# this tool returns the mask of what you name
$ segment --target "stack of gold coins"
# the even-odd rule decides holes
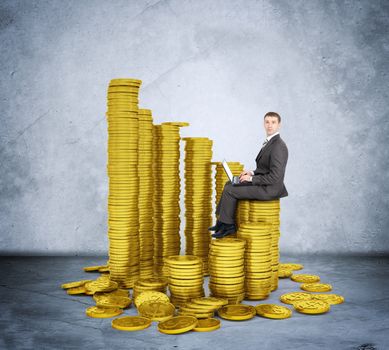
[[[280,201],[278,198],[277,200],[267,201],[250,201],[249,222],[265,222],[271,224],[271,235],[272,239],[271,246],[271,260],[272,270],[271,287],[271,291],[277,290],[278,286],[278,278],[279,256],[279,248],[280,226]]]
[[[214,312],[223,306],[228,304],[228,300],[218,298],[210,297],[204,297],[200,298],[195,298],[179,307],[179,314],[184,315],[192,315],[199,319],[204,318],[209,318],[214,316]]]
[[[212,170],[211,165],[213,141],[207,138],[195,137],[187,137],[182,139],[186,141],[185,150],[185,216],[186,224],[185,228],[186,248],[186,254],[200,257],[203,261],[204,275],[208,275],[208,254],[210,238],[208,227],[212,225]]]
[[[139,207],[139,230],[140,252],[140,278],[151,278],[153,275],[153,265],[154,267],[153,256],[154,252],[153,245],[153,175],[152,171],[153,153],[153,120],[151,111],[147,109],[139,109],[138,113],[139,123],[138,159],[139,193],[138,201]]]
[[[237,237],[246,241],[245,258],[245,299],[256,300],[266,299],[269,295],[271,291],[272,266],[271,263],[271,249],[270,251],[272,240],[271,229],[272,225],[264,222],[260,222],[256,223],[241,223],[237,233]]]
[[[229,181],[228,177],[225,172],[221,162],[212,162],[213,165],[216,165],[216,172],[215,176],[216,182],[216,205],[218,204],[220,199],[226,182]],[[237,162],[227,162],[228,166],[229,164],[230,169],[234,176],[239,176],[240,174],[243,170],[243,166],[241,163]]]
[[[167,122],[160,125],[154,125],[153,130],[153,178],[154,182],[153,201],[153,213],[154,261],[154,273],[158,276],[168,276],[168,269],[164,267],[164,259],[170,256],[180,254],[180,177],[179,173],[180,167],[180,127],[188,125],[187,123],[173,122]]]
[[[108,123],[108,161],[107,168],[109,179],[108,214],[109,261],[110,277],[124,287],[132,288],[139,275],[139,244],[138,189],[138,113],[138,95],[141,81],[134,79],[112,79],[108,88],[108,110],[106,114]]]
[[[152,278],[140,279],[135,283],[133,291],[133,299],[141,293],[147,291],[156,291],[164,293],[166,293],[167,289],[168,281],[166,278],[160,278],[154,277]]]
[[[203,265],[202,258],[191,255],[175,255],[165,259],[165,261],[169,269],[169,288],[171,296],[171,301],[175,306],[180,306],[194,298],[204,297],[204,292],[203,283],[204,279],[203,274]]]
[[[244,282],[245,278],[244,273],[244,263],[245,241],[240,239],[227,237],[222,239],[212,240],[211,242],[209,256],[209,273],[210,271],[209,287],[212,296],[219,298],[227,299],[230,304],[239,303],[244,299]]]

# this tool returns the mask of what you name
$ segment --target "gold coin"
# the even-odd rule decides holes
[[[175,306],[169,302],[155,301],[146,301],[139,306],[138,310],[141,316],[149,318],[154,321],[164,321],[174,316],[175,310]]]
[[[83,285],[82,286],[76,287],[72,287],[67,289],[67,294],[71,295],[86,294],[87,291]]]
[[[344,302],[344,297],[340,295],[334,294],[312,294],[312,298],[315,299],[322,300],[326,302],[331,305],[340,304]]]
[[[180,315],[188,315],[196,317],[197,319],[201,319],[210,318],[214,316],[214,312],[202,312],[196,311],[189,309],[180,308],[179,312],[177,313]]]
[[[224,306],[220,309],[218,311],[219,316],[225,319],[230,320],[234,320],[238,321],[243,320],[247,320],[252,318],[256,315],[256,311],[254,307],[250,305],[242,304],[233,304]]]
[[[161,292],[155,291],[145,291],[141,293],[135,298],[134,303],[138,309],[140,305],[146,301],[160,301],[162,302],[169,303],[170,301],[169,297],[165,294]]]
[[[86,315],[93,318],[110,318],[116,316],[117,316],[123,313],[123,310],[119,308],[102,308],[97,306],[93,306],[86,309]]]
[[[96,305],[100,307],[106,307],[123,308],[127,308],[131,303],[132,302],[130,298],[126,297],[116,296],[103,295],[96,298],[94,298],[96,302]]]
[[[193,329],[193,331],[202,332],[208,332],[216,330],[220,328],[220,320],[213,318],[208,318],[204,319],[199,319],[198,322],[197,326]]]
[[[165,262],[171,265],[190,265],[199,264],[201,263],[201,259],[199,257],[192,255],[178,255],[174,256],[170,256],[169,258],[165,259]]]
[[[113,328],[124,331],[133,331],[142,330],[148,328],[151,324],[152,323],[151,319],[145,317],[139,316],[124,316],[126,317],[117,318],[113,320],[112,320],[111,324]]]
[[[198,325],[198,321],[195,317],[191,316],[176,316],[166,321],[158,323],[158,329],[161,333],[170,334],[178,334],[187,332],[193,329]]]
[[[293,272],[293,270],[291,270],[283,268],[284,269],[279,269],[278,272],[278,278],[288,278],[292,276]]]
[[[300,270],[304,268],[305,267],[301,264],[291,263],[280,263],[279,268],[281,269],[296,270]]]
[[[129,291],[124,289],[119,289],[109,292],[98,292],[94,293],[93,298],[96,301],[99,297],[104,296],[114,296],[125,297],[129,298]]]
[[[297,311],[301,313],[308,314],[319,314],[327,312],[330,310],[330,304],[322,300],[313,299],[311,300],[303,300],[294,302],[293,305],[296,310]]]
[[[215,246],[239,248],[242,249],[245,245],[245,241],[241,239],[233,238],[221,238],[223,239],[212,240],[211,244]]]
[[[293,274],[291,277],[292,280],[296,282],[305,283],[312,283],[320,281],[320,277],[316,275],[302,274]]]
[[[61,288],[66,289],[78,287],[85,286],[83,285],[87,282],[91,282],[93,280],[79,280],[81,281],[77,281],[65,283],[61,285]]]
[[[312,298],[312,294],[307,293],[303,292],[290,292],[292,293],[287,293],[280,296],[280,301],[287,304],[292,304],[297,301],[302,301],[311,300]]]
[[[89,267],[85,267],[82,269],[86,272],[92,272],[97,271],[103,266],[87,266]]]
[[[330,284],[318,283],[304,283],[300,285],[300,288],[303,290],[311,292],[327,292],[332,290],[332,286]]]
[[[282,319],[289,318],[292,314],[292,310],[286,307],[280,305],[272,304],[260,304],[256,306],[255,307],[256,311],[258,315],[263,317],[275,319]]]

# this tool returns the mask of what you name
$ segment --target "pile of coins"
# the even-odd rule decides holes
[[[272,266],[271,263],[271,245],[272,241],[271,230],[272,225],[265,222],[249,223],[245,222],[240,224],[237,234],[237,237],[246,241],[245,256],[245,298],[251,300],[259,300],[266,299],[269,295],[271,291]]]
[[[334,294],[314,294],[303,292],[292,292],[280,296],[280,300],[284,303],[293,305],[296,311],[300,313],[312,315],[313,314],[321,314],[330,311],[331,304],[332,305],[340,304],[344,302],[344,297],[340,295]]]
[[[128,288],[132,288],[139,275],[139,241],[138,192],[138,130],[139,126],[138,117],[138,97],[141,81],[134,79],[112,79],[108,88],[108,109],[106,114],[108,125],[108,160],[107,169],[109,180],[108,215],[109,259],[109,268],[111,278],[122,286]]]
[[[224,238],[211,241],[209,255],[209,269],[210,275],[209,284],[209,288],[211,292],[211,296],[219,298],[227,299],[230,304],[238,304],[244,299],[245,293],[245,287],[244,282],[245,278],[244,271],[244,267],[245,241],[240,239],[232,238]]]
[[[154,252],[153,243],[153,207],[151,203],[153,202],[153,170],[152,166],[153,160],[153,123],[152,112],[147,109],[139,109],[138,114],[139,124],[138,155],[139,196],[138,197],[139,219],[139,235],[140,257],[140,278],[149,278],[153,276],[153,256]]]
[[[164,259],[170,256],[180,254],[180,177],[179,173],[180,157],[180,137],[179,128],[184,125],[179,122],[175,123],[168,122],[161,125],[154,125],[153,130],[153,178],[154,182],[153,189],[153,213],[154,261],[154,273],[158,276],[168,276],[167,268],[164,268]]]
[[[204,282],[202,258],[191,255],[177,255],[175,256],[171,256],[164,261],[167,263],[169,270],[169,288],[171,296],[171,300],[174,305],[180,306],[194,298],[204,297],[203,280]]]
[[[198,256],[202,259],[204,270],[204,275],[208,275],[208,254],[210,239],[208,228],[212,223],[212,172],[211,165],[213,141],[207,138],[195,137],[187,137],[182,139],[186,141],[185,148],[185,214],[186,224],[185,228],[186,248],[186,254]]]
[[[152,277],[154,278],[139,279],[135,284],[133,290],[133,297],[135,298],[140,294],[146,291],[155,291],[165,293],[167,292],[168,279],[164,278]]]

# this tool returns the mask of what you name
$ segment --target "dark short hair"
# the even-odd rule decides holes
[[[277,117],[279,124],[281,121],[281,117],[278,113],[274,112],[267,112],[264,117],[264,119],[267,117]]]

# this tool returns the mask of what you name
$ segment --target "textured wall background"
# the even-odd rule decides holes
[[[264,137],[262,122],[263,114],[270,110],[278,111],[283,118],[282,136],[289,148],[289,160],[285,182],[290,195],[282,201],[282,226],[281,249],[286,252],[380,253],[389,251],[389,143],[388,134],[389,7],[387,1],[225,1],[162,0],[158,1],[2,1],[0,5],[1,73],[0,177],[0,209],[1,231],[0,249],[3,253],[74,254],[105,253],[107,249],[106,220],[107,177],[106,172],[106,91],[109,80],[118,77],[142,78],[141,107],[153,109],[154,121],[183,120],[192,124],[181,133],[186,136],[206,136],[214,139],[214,160],[241,161],[250,169]]]

